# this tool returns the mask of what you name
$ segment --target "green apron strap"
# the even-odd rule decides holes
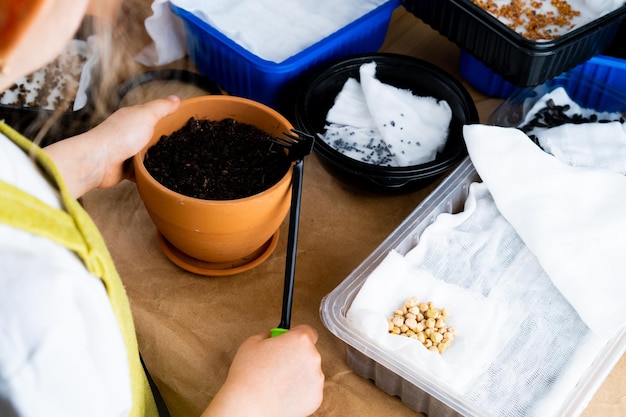
[[[16,228],[28,231],[34,234],[51,240],[75,252],[85,262],[88,257],[81,235],[75,227],[72,219],[67,212],[51,207],[35,197],[7,183],[0,180],[0,200],[2,204],[0,208],[0,222],[11,225]],[[41,221],[42,218],[47,220],[45,222]]]

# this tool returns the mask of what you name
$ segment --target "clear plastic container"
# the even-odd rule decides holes
[[[461,416],[492,417],[483,410],[478,410],[474,404],[421,373],[407,370],[400,359],[391,355],[372,342],[350,323],[347,314],[352,303],[369,276],[393,249],[403,256],[417,245],[421,235],[440,213],[456,213],[461,211],[468,195],[470,183],[481,181],[468,156],[460,164],[369,256],[330,293],[321,302],[320,313],[323,324],[336,336],[345,343],[347,364],[357,374],[372,381],[381,389],[390,395],[397,396],[411,409],[432,416],[456,417]],[[626,115],[626,93],[618,91],[592,80],[561,77],[534,89],[527,89],[503,103],[494,113],[491,119],[491,123],[507,126],[514,126],[521,121],[532,106],[542,95],[562,86],[583,107],[601,110],[619,111]],[[562,407],[552,417],[574,417],[579,416],[626,350],[626,328],[623,328],[597,355],[576,386],[565,396]]]
[[[571,71],[554,78],[537,87],[516,90],[511,96],[500,104],[489,117],[488,123],[501,126],[518,126],[522,122],[533,105],[544,95],[558,88],[562,87],[571,99],[583,108],[592,109],[598,112],[620,112],[626,115],[626,90],[618,89],[581,71]]]
[[[461,51],[459,66],[461,75],[474,87],[479,91],[491,97],[506,98],[523,88],[511,84],[466,51]],[[568,72],[573,76],[580,74],[585,74],[605,83],[610,86],[626,92],[626,60],[606,55],[600,55],[591,58]]]
[[[466,398],[453,394],[422,374],[408,371],[401,361],[378,347],[352,327],[348,321],[347,314],[351,304],[369,275],[393,249],[404,255],[418,243],[421,234],[435,219],[438,214],[459,212],[463,206],[471,183],[480,179],[468,157],[440,185],[432,194],[421,203],[375,251],[371,254],[338,286],[322,300],[320,308],[321,319],[326,328],[346,344],[346,363],[357,374],[373,381],[375,385],[390,395],[397,396],[411,409],[431,416],[446,417],[472,416],[481,417],[493,417],[477,409]],[[574,417],[580,414],[626,350],[626,328],[610,341],[585,374],[581,382],[570,392],[558,413],[551,417]]]

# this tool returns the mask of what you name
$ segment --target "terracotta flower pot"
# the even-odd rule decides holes
[[[239,122],[250,124],[270,134],[278,135],[293,128],[288,120],[272,109],[258,102],[234,96],[201,96],[182,101],[179,109],[173,114],[161,120],[156,126],[154,136],[146,147],[133,158],[137,187],[149,215],[157,228],[159,245],[169,259],[184,269],[204,275],[230,275],[252,268],[265,260],[275,249],[278,239],[278,230],[290,208],[292,169],[288,170],[285,176],[269,189],[253,196],[232,200],[205,200],[186,196],[170,190],[155,180],[147,171],[143,162],[147,150],[164,135],[169,135],[182,127],[192,116],[198,119],[217,120],[231,118]]]

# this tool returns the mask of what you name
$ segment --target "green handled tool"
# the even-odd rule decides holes
[[[291,317],[295,271],[300,209],[301,203],[303,176],[303,165],[304,157],[312,151],[314,140],[313,136],[307,134],[296,130],[292,130],[293,133],[284,133],[284,137],[280,137],[274,138],[273,142],[286,148],[289,156],[295,163],[293,167],[292,180],[292,193],[287,248],[283,295],[281,320],[278,327],[271,329],[271,336],[275,337],[288,331],[291,324]]]

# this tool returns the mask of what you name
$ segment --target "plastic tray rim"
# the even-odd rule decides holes
[[[397,249],[408,241],[411,247],[417,244],[423,229],[433,222],[437,214],[433,211],[444,206],[444,211],[452,212],[451,196],[460,189],[465,191],[469,184],[480,179],[468,155],[462,162],[427,198],[423,200],[395,230],[355,269],[332,291],[322,299],[319,310],[322,322],[327,329],[346,344],[346,349],[355,349],[376,363],[383,366],[407,382],[415,386],[461,415],[487,417],[470,404],[463,404],[462,399],[444,395],[445,389],[431,379],[427,380],[419,375],[407,373],[398,361],[386,357],[385,353],[360,335],[352,328],[344,325],[346,312],[370,272],[378,266],[390,249]],[[626,350],[626,327],[624,327],[608,342],[607,347],[594,361],[581,380],[576,385],[577,391],[568,394],[555,417],[570,417],[581,413]],[[422,227],[418,236],[412,239],[411,235],[416,233],[415,226]],[[340,317],[335,317],[328,312],[333,310],[342,312]],[[408,248],[401,248],[400,253]],[[342,307],[342,296],[345,301]],[[427,410],[414,410],[420,412]]]
[[[330,41],[334,41],[345,36],[356,27],[374,18],[384,11],[391,12],[400,6],[400,0],[387,0],[387,1],[350,23],[288,58],[280,62],[276,62],[262,58],[252,53],[206,22],[192,13],[177,6],[170,2],[170,7],[173,13],[192,24],[198,29],[214,38],[245,60],[255,66],[268,72],[276,72],[286,73],[291,71],[295,68],[299,68],[302,62],[311,60],[311,55],[320,51],[321,47]]]

